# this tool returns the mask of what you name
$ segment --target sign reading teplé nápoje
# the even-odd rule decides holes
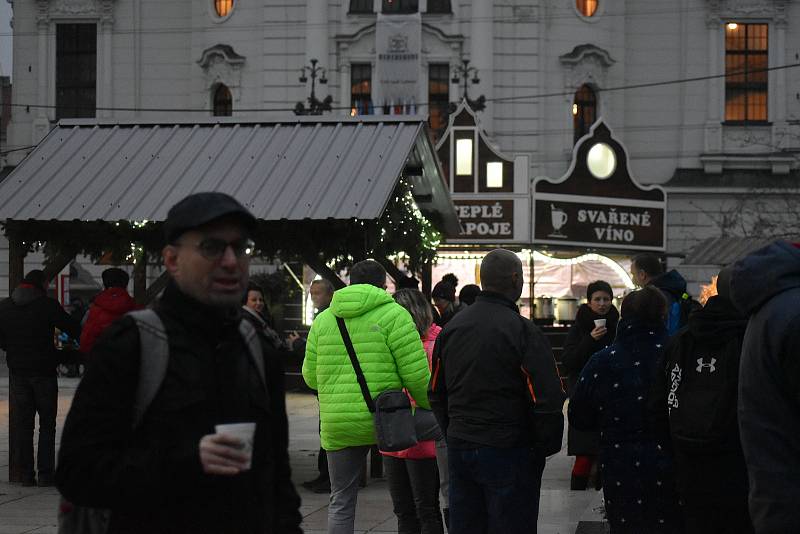
[[[514,239],[514,201],[510,199],[496,200],[489,199],[485,200],[468,200],[454,199],[453,202],[463,230],[461,234],[449,237],[460,239],[485,239],[508,240]]]
[[[372,101],[376,107],[389,106],[394,109],[399,107],[403,109],[402,113],[416,113],[416,101],[418,94],[422,32],[421,34],[421,17],[419,13],[404,15],[377,15],[375,38],[376,63],[375,82],[372,91]]]
[[[561,180],[555,181],[539,178],[534,185],[534,244],[540,244],[636,250],[664,251],[666,247],[666,193],[658,186],[643,187],[634,181],[627,168],[627,156],[622,144],[613,138],[608,127],[600,119],[573,149],[573,160],[569,171]]]

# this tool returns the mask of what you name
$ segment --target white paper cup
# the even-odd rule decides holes
[[[605,327],[606,325],[606,319],[598,319],[594,320],[595,327],[599,328],[601,327]]]
[[[236,437],[241,440],[244,444],[242,451],[246,453],[249,457],[247,465],[245,469],[250,469],[252,461],[252,456],[254,437],[256,426],[256,422],[248,422],[244,423],[221,424],[215,426],[215,432],[219,434],[224,434]]]

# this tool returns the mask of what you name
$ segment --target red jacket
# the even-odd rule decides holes
[[[82,330],[80,341],[80,351],[86,355],[90,352],[96,340],[103,331],[115,321],[126,313],[140,308],[124,288],[112,287],[101,292],[94,300],[87,313],[87,317]]]
[[[396,452],[390,452],[380,451],[382,455],[415,460],[421,459],[436,458],[434,440],[419,441],[417,444],[407,449]],[[436,338],[443,328],[433,323],[425,334],[421,339],[428,359],[429,367],[431,363],[432,354]],[[415,404],[414,399],[409,396],[414,406]]]

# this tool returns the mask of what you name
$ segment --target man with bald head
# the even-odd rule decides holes
[[[562,409],[565,397],[550,346],[538,328],[521,316],[515,303],[521,295],[523,284],[522,264],[516,254],[503,248],[488,253],[481,264],[480,272],[482,288],[474,303],[455,316],[446,326],[437,339],[433,357],[433,370],[429,391],[431,405],[446,436],[450,477],[450,530],[462,534],[481,534],[499,532],[506,534],[535,533],[538,516],[539,491],[545,460],[544,452],[537,446],[543,437],[538,425],[534,428],[531,418],[531,395],[535,395],[536,411],[563,425]],[[529,391],[526,374],[532,378]]]

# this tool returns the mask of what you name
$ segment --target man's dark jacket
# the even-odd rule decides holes
[[[735,263],[731,279],[731,299],[740,310],[750,317],[743,344],[739,380],[739,424],[750,484],[749,505],[755,531],[759,534],[797,532],[800,521],[800,400],[800,249],[785,241],[776,241]]]
[[[77,391],[65,423],[56,475],[58,487],[64,497],[75,504],[112,509],[110,533],[300,533],[299,498],[291,482],[287,449],[288,434],[280,359],[263,348],[268,389],[266,393],[238,330],[241,309],[235,308],[225,313],[192,300],[170,283],[156,309],[167,330],[170,357],[164,382],[137,429],[131,429],[131,416],[140,360],[138,328],[128,316],[113,324],[101,335],[92,353],[91,363]],[[251,470],[232,477],[204,474],[199,458],[199,441],[204,435],[213,434],[215,424],[255,421],[257,425]]]
[[[664,366],[657,375],[650,399],[653,415],[660,430],[666,430],[669,423],[668,400],[675,365],[683,366],[682,373],[685,379],[691,373],[710,373],[706,368],[700,367],[698,372],[694,365],[699,357],[708,362],[714,356],[719,363],[714,372],[733,372],[728,383],[731,389],[732,407],[734,411],[737,395],[738,373],[742,341],[747,321],[729,299],[716,295],[708,300],[705,306],[690,315],[688,325],[672,338],[666,348]],[[677,488],[682,497],[694,506],[746,507],[748,486],[746,465],[742,453],[737,419],[732,411],[730,420],[718,442],[701,450],[685,450],[678,439],[674,444]],[[678,396],[673,402],[677,405],[673,410],[696,409],[686,407]],[[715,417],[713,413],[690,414],[686,417],[699,416],[709,418]]]
[[[532,375],[538,411],[561,414],[565,397],[550,346],[539,329],[520,315],[516,305],[501,294],[482,292],[473,305],[467,307],[451,319],[437,338],[434,350],[429,397],[432,408],[447,438],[448,445],[457,448],[487,447],[504,448],[531,446],[532,430],[529,417],[530,399],[522,366]]]
[[[0,345],[7,353],[7,363],[11,373],[18,376],[39,377],[55,377],[58,360],[58,354],[54,345],[54,328],[58,328],[77,340],[80,336],[80,323],[65,312],[57,301],[47,296],[41,289],[27,285],[22,285],[13,291],[11,297],[0,302]]]

